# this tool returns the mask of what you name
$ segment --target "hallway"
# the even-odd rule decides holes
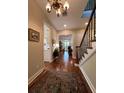
[[[45,63],[45,68],[43,72],[37,77],[33,83],[29,85],[29,93],[92,93],[89,88],[85,80],[80,71],[79,67],[77,67],[74,65],[76,62],[76,60],[69,57],[68,52],[65,51],[63,55],[63,53],[59,54],[61,55],[51,63]]]

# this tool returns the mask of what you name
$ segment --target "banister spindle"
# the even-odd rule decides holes
[[[89,36],[88,34],[89,37],[88,42],[88,47],[90,47],[90,24],[89,22],[88,32]]]
[[[95,37],[96,33],[96,27],[95,16],[95,12],[94,15],[94,40],[96,40],[96,35]]]
[[[93,23],[93,19],[92,17],[91,24],[91,42],[92,40],[92,29]]]

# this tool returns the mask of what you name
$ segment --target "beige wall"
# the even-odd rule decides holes
[[[57,41],[59,41],[59,36],[62,35],[70,35],[71,33],[72,37],[72,42],[71,40],[73,47],[73,53],[75,57],[76,52],[75,54],[76,46],[79,46],[81,42],[83,35],[85,31],[84,29],[76,29],[74,30],[70,30],[58,31],[57,34]]]
[[[80,30],[74,31],[75,37],[75,45],[78,46],[79,46],[83,37],[85,30],[86,29],[82,29]]]
[[[95,53],[83,64],[82,68],[83,66],[83,69],[90,80],[94,87],[95,89],[96,87],[96,53]]]
[[[44,23],[48,23],[50,26],[50,23],[45,16],[41,9],[38,5],[35,0],[29,0],[28,3],[29,3],[28,6],[28,27],[33,29],[39,32],[40,34],[40,42],[33,42],[29,41],[28,44],[28,78],[30,78],[32,76],[38,71],[42,68],[43,68],[44,64],[43,59],[43,25]]]

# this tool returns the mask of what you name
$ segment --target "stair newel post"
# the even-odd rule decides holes
[[[78,46],[76,46],[76,58],[79,63],[80,57],[80,47]]]
[[[85,46],[85,42],[83,42],[81,46],[82,52],[82,54],[80,55],[84,56]]]
[[[79,59],[81,59],[82,53],[81,55],[82,51],[81,47],[80,46],[79,53]]]

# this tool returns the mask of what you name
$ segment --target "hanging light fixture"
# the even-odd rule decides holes
[[[49,1],[46,6],[46,9],[49,14],[51,11],[51,6]]]
[[[59,17],[62,13],[63,16],[67,15],[67,11],[69,8],[69,4],[67,0],[65,0],[64,6],[60,1],[62,0],[47,0],[46,11],[49,13],[51,13],[51,11],[53,8],[56,12],[57,17]]]
[[[59,17],[61,14],[61,10],[59,9],[56,10],[56,15]]]
[[[69,3],[66,1],[68,0],[66,0],[64,6],[64,10],[68,10],[69,8]]]

